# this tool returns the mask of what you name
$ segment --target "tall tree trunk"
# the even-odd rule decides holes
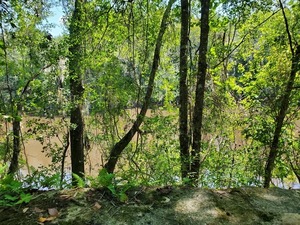
[[[136,120],[131,128],[119,142],[117,142],[111,150],[108,161],[104,166],[109,173],[113,173],[117,162],[123,150],[124,150],[138,130],[143,121],[149,106],[150,101],[154,86],[154,82],[156,73],[158,68],[160,56],[160,51],[162,44],[162,40],[166,29],[169,16],[172,6],[175,0],[169,0],[167,7],[165,11],[161,22],[160,29],[156,42],[155,50],[153,58],[153,61],[148,83],[147,90],[143,103],[141,110]]]
[[[75,0],[75,6],[71,20],[70,27],[70,45],[69,50],[70,54],[69,59],[69,67],[70,85],[71,99],[72,105],[70,114],[70,121],[71,125],[70,130],[71,161],[72,169],[72,173],[76,174],[81,177],[85,176],[84,175],[84,145],[83,140],[84,122],[82,112],[82,101],[84,90],[82,83],[82,75],[83,71],[82,66],[82,57],[83,55],[82,44],[83,16],[84,11],[83,10],[84,0]],[[76,185],[76,182],[73,178],[73,184]]]
[[[191,180],[191,182],[195,184],[199,178],[200,160],[201,143],[202,135],[203,112],[204,106],[204,100],[205,86],[207,67],[207,52],[208,44],[209,24],[209,20],[210,0],[201,0],[201,23],[200,42],[199,51],[198,68],[196,88],[196,95],[194,111],[193,118],[193,136],[191,156],[191,168],[189,176]]]
[[[279,0],[280,7],[282,12],[285,24],[287,34],[292,55],[292,62],[290,75],[283,95],[281,101],[280,108],[278,114],[275,119],[276,124],[272,142],[270,148],[270,152],[267,161],[265,169],[264,180],[264,187],[269,188],[272,176],[272,172],[274,168],[276,159],[278,155],[279,141],[281,134],[283,124],[289,105],[290,98],[291,94],[293,88],[296,75],[299,70],[300,54],[300,47],[298,44],[295,49],[293,46],[292,39],[287,19],[282,2]]]
[[[9,174],[14,174],[18,171],[19,165],[19,158],[21,147],[21,137],[20,137],[21,132],[20,119],[16,116],[13,121],[13,154],[9,168],[8,173]]]
[[[187,178],[189,169],[190,162],[189,147],[188,124],[188,88],[187,84],[188,62],[188,53],[189,31],[189,18],[190,14],[189,9],[189,0],[181,0],[181,29],[180,52],[180,77],[179,84],[180,82],[179,115],[179,129],[180,133],[179,137],[180,143],[181,172],[182,179]]]

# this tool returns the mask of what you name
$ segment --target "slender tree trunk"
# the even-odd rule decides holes
[[[291,94],[293,88],[296,75],[299,70],[300,56],[300,47],[298,44],[295,49],[293,46],[292,39],[290,31],[289,26],[282,2],[279,0],[280,7],[282,12],[285,24],[287,34],[292,55],[292,62],[290,75],[283,95],[281,99],[281,103],[280,108],[278,114],[275,119],[276,124],[272,142],[270,148],[270,152],[267,161],[265,169],[264,180],[264,187],[269,189],[272,176],[272,172],[274,168],[276,159],[278,155],[279,141],[281,134],[283,124],[289,105],[290,98]]]
[[[193,136],[191,156],[192,163],[191,164],[191,168],[189,176],[193,184],[195,184],[199,178],[200,160],[201,143],[202,135],[203,112],[204,106],[204,100],[205,86],[207,67],[207,52],[208,44],[209,24],[209,20],[210,0],[201,0],[201,25],[200,42],[199,51],[198,68],[196,88],[196,97],[194,110],[193,121]]]
[[[300,54],[300,46],[298,46],[295,54],[292,58],[292,63],[290,75],[281,103],[279,112],[276,118],[275,119],[276,125],[274,133],[272,142],[270,147],[270,151],[265,169],[264,182],[264,186],[265,188],[269,188],[272,176],[272,172],[274,168],[276,158],[278,155],[279,140],[280,138],[283,124],[289,105],[290,97],[293,87],[296,75],[299,70]]]
[[[8,174],[14,174],[18,171],[19,167],[19,157],[21,149],[21,118],[19,114],[20,110],[21,112],[21,107],[20,103],[16,103],[16,105],[16,107],[12,107],[13,121],[13,153],[11,161],[8,172]],[[12,100],[11,102],[12,106],[14,106],[15,104]]]
[[[189,15],[190,17],[189,8],[189,0],[181,0],[181,29],[180,52],[180,78],[179,83],[180,81],[179,116],[179,129],[180,133],[179,137],[180,143],[181,172],[182,179],[187,178],[189,169],[190,162],[189,147],[188,124],[188,88],[187,84],[188,62],[188,53],[189,31]]]
[[[3,161],[5,165],[8,160],[8,158],[10,150],[10,138],[8,133],[10,132],[8,132],[9,128],[9,124],[7,120],[5,120],[5,130],[6,140],[6,144],[4,156]]]
[[[165,31],[167,27],[167,23],[172,6],[175,0],[169,0],[167,7],[165,11],[162,19],[159,33],[156,42],[155,52],[154,53],[152,66],[149,78],[146,95],[145,96],[141,110],[136,120],[131,128],[120,141],[115,144],[111,151],[109,156],[108,161],[104,166],[109,173],[113,173],[117,162],[122,152],[132,139],[139,129],[139,128],[143,121],[149,106],[150,101],[154,86],[154,82],[156,73],[158,68],[160,55],[160,50],[162,45],[162,41]]]
[[[8,172],[8,174],[14,174],[18,171],[19,167],[19,158],[21,147],[20,142],[21,144],[21,140],[20,136],[21,130],[20,121],[17,116],[17,118],[14,118],[13,125],[13,154]]]
[[[14,175],[17,171],[19,167],[19,156],[21,148],[20,143],[20,130],[21,128],[20,124],[19,111],[17,111],[21,108],[19,103],[18,102],[16,106],[13,97],[13,91],[10,85],[9,78],[9,73],[10,75],[9,69],[7,48],[4,28],[4,24],[2,20],[1,21],[1,38],[3,43],[3,47],[2,48],[4,52],[5,64],[5,71],[6,83],[9,94],[9,106],[12,110],[10,112],[13,117],[13,154],[11,159],[9,168],[8,173]],[[7,141],[6,145],[7,143],[6,151],[4,161],[6,161],[6,157],[8,153],[9,149],[9,138],[7,134],[6,142]]]
[[[85,176],[84,175],[84,145],[83,140],[84,122],[82,112],[82,101],[84,90],[82,83],[82,55],[83,57],[81,34],[82,36],[83,24],[83,10],[84,0],[75,0],[75,6],[71,20],[70,29],[70,45],[69,50],[70,54],[69,59],[69,67],[70,85],[71,99],[72,105],[70,114],[70,121],[71,125],[70,130],[71,161],[72,169],[72,173],[76,174],[81,177]],[[76,185],[76,182],[73,178],[73,184]]]

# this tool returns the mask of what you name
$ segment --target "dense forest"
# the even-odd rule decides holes
[[[299,76],[300,50],[300,0],[202,0],[196,1],[124,0],[0,0],[1,34],[0,32],[0,193],[11,190],[0,203],[12,203],[28,201],[30,196],[18,190],[22,188],[66,188],[74,186],[106,186],[115,194],[117,184],[127,184],[126,188],[135,185],[187,185],[214,188],[249,186],[261,186],[267,188],[279,181],[285,188],[287,183],[300,182],[300,143],[299,134],[300,80]],[[42,148],[33,150],[42,152],[51,159],[51,163],[35,169],[28,161],[26,144],[31,140],[40,141]],[[65,29],[61,35],[55,36],[49,32],[54,25],[48,20],[55,6],[63,9],[62,22]],[[100,166],[94,167],[90,164],[91,154],[96,151],[102,157],[92,159]],[[71,165],[71,172],[65,169],[68,159]],[[91,176],[88,170],[96,170],[97,176]],[[12,196],[12,191],[21,194],[21,198]],[[25,169],[27,175],[21,175]]]

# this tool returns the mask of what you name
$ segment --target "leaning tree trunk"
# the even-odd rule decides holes
[[[71,155],[71,159],[72,173],[82,177],[84,176],[84,144],[83,140],[84,122],[82,112],[82,101],[84,89],[82,83],[82,54],[83,56],[82,47],[82,42],[81,38],[83,27],[83,8],[84,0],[75,0],[75,6],[71,20],[70,29],[70,45],[69,50],[70,54],[69,59],[69,69],[70,83],[71,101],[72,105],[70,114],[70,137]],[[73,184],[76,185],[76,181],[73,177]]]
[[[292,162],[290,162],[290,167],[291,165],[292,170],[297,178],[298,182],[299,184],[300,182],[300,164],[299,164],[295,166],[294,166]]]
[[[272,176],[272,172],[274,168],[275,164],[276,157],[278,156],[279,146],[279,141],[281,134],[283,124],[289,105],[290,97],[293,87],[296,75],[299,70],[300,54],[300,46],[298,46],[296,50],[296,52],[292,58],[292,61],[291,70],[288,82],[283,96],[282,99],[279,112],[275,119],[276,124],[272,142],[270,147],[270,151],[265,169],[264,182],[264,186],[265,188],[269,188]]]
[[[188,123],[188,88],[187,84],[188,62],[188,53],[189,31],[189,15],[190,17],[189,8],[189,0],[181,0],[181,29],[180,52],[180,77],[179,81],[180,85],[179,106],[179,131],[180,149],[181,169],[181,173],[182,179],[188,178],[188,174],[190,162],[189,149]]]
[[[189,177],[194,185],[199,178],[200,160],[201,143],[202,135],[203,112],[204,106],[204,98],[206,77],[207,67],[207,52],[208,44],[209,24],[209,20],[210,0],[201,0],[201,25],[200,42],[199,51],[198,68],[196,88],[196,95],[194,111],[193,120],[193,136],[191,156],[191,167]]]
[[[21,115],[20,117],[22,106],[21,102],[23,97],[29,88],[31,82],[37,78],[40,74],[43,71],[51,66],[53,64],[49,64],[45,66],[40,70],[40,71],[32,76],[26,83],[17,101],[15,109],[14,108],[15,103],[13,103],[12,96],[11,92],[10,87],[8,88],[10,92],[10,103],[13,107],[12,106],[13,122],[13,154],[8,172],[9,174],[13,174],[18,171],[19,165],[19,158],[21,147],[21,125],[20,120],[21,122]]]
[[[162,45],[162,41],[165,31],[167,27],[167,22],[170,14],[171,8],[175,0],[170,0],[165,11],[162,19],[159,33],[157,38],[156,43],[152,66],[149,78],[146,95],[145,96],[141,110],[136,120],[129,131],[125,135],[120,141],[115,144],[111,150],[108,160],[104,167],[109,173],[113,173],[117,162],[123,150],[124,150],[138,130],[143,121],[149,106],[152,93],[153,92],[155,76],[158,68],[160,55],[160,50]]]
[[[276,159],[278,155],[279,149],[279,141],[281,134],[282,129],[284,120],[288,109],[291,93],[293,88],[296,75],[299,70],[300,56],[300,47],[298,44],[295,49],[293,46],[292,39],[287,19],[282,2],[279,0],[280,7],[283,15],[287,34],[292,55],[292,62],[290,75],[284,92],[281,101],[279,112],[275,119],[276,124],[272,142],[270,148],[270,152],[267,161],[265,169],[264,180],[264,187],[269,188],[272,176],[272,172],[274,168]]]

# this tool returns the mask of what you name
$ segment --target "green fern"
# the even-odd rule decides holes
[[[75,179],[76,181],[77,187],[82,188],[86,187],[85,186],[85,182],[84,179],[77,175],[78,174],[72,173],[72,175]]]
[[[100,185],[104,187],[108,187],[112,185],[113,185],[114,174],[108,173],[106,169],[104,168],[100,170],[98,176],[98,180]]]

